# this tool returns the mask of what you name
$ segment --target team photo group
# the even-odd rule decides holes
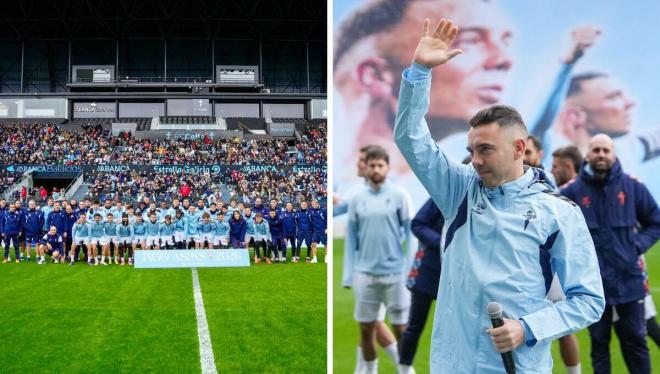
[[[14,249],[14,260],[17,264],[23,261],[30,262],[34,253],[37,264],[45,264],[47,256],[51,262],[75,264],[84,254],[84,262],[90,265],[133,264],[135,250],[252,248],[254,252],[254,263],[287,262],[287,252],[292,263],[300,262],[301,247],[305,244],[307,252],[303,262],[317,263],[316,246],[327,246],[327,213],[316,200],[301,202],[295,211],[292,202],[286,202],[283,207],[277,199],[272,199],[267,207],[259,197],[252,204],[239,203],[233,198],[227,206],[223,201],[209,203],[204,199],[198,199],[194,206],[189,199],[173,199],[171,205],[166,202],[160,204],[145,202],[143,211],[136,209],[129,203],[124,204],[120,201],[105,200],[102,206],[99,201],[58,201],[48,198],[45,205],[39,207],[32,198],[24,208],[21,199],[7,205],[6,199],[0,199],[0,229],[4,251],[3,263],[11,262],[10,248]]]

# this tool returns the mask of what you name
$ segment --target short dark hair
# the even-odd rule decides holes
[[[368,151],[365,157],[365,161],[368,162],[371,160],[382,160],[389,164],[389,155],[386,150],[382,147],[377,145],[373,145]]]
[[[509,128],[517,127],[526,132],[527,129],[521,116],[515,108],[504,105],[494,105],[481,110],[471,118],[469,122],[470,126],[474,128],[496,122],[500,127]]]
[[[372,145],[366,145],[362,147],[359,150],[360,153],[366,153],[374,146]]]
[[[537,150],[538,152],[543,151],[543,144],[539,138],[537,136],[533,135],[528,135],[528,136],[527,140],[531,140],[534,146]]]
[[[583,159],[582,155],[578,147],[573,145],[568,145],[570,146],[563,147],[556,150],[552,153],[552,157],[557,157],[563,159],[568,159],[573,166],[576,173],[580,170],[580,167],[582,163]]]
[[[582,82],[593,79],[601,77],[607,77],[608,75],[604,73],[596,72],[584,72],[586,73],[577,74],[572,77],[567,91],[566,98],[571,97],[578,94],[582,91]]]

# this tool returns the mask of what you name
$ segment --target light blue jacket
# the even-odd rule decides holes
[[[449,160],[432,139],[424,117],[429,107],[430,74],[428,69],[413,64],[416,77],[408,79],[409,69],[403,72],[394,136],[398,147],[444,216],[448,226],[443,257],[437,307],[435,313],[431,351],[431,373],[504,373],[501,357],[485,330],[492,325],[485,308],[489,302],[500,302],[507,318],[521,320],[525,333],[525,342],[514,351],[516,367],[519,373],[550,373],[552,366],[550,346],[552,340],[580,330],[600,319],[605,304],[602,283],[593,243],[580,209],[571,202],[557,195],[546,185],[543,171],[529,167],[522,177],[493,189],[486,188],[471,165],[460,165]],[[567,299],[554,304],[545,297],[555,272]]]

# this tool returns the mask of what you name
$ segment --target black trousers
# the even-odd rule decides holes
[[[613,306],[607,303],[601,320],[588,327],[591,338],[591,357],[595,374],[607,374],[611,373],[609,345],[611,338],[612,324],[619,339],[624,360],[629,372],[633,374],[646,374],[651,373],[649,353],[646,341],[646,321],[644,317],[644,304],[636,301],[629,303],[616,305],[616,309],[620,319],[614,324],[612,320]]]
[[[412,365],[418,345],[419,339],[424,329],[432,302],[435,298],[424,293],[412,291],[411,294],[411,303],[408,324],[404,332],[401,337],[399,344],[399,363],[405,365]]]

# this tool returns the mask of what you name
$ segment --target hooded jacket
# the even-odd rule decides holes
[[[660,237],[660,210],[649,191],[642,183],[623,172],[619,160],[616,160],[607,177],[603,181],[595,178],[588,164],[583,164],[579,176],[562,191],[564,195],[578,204],[585,218],[595,246],[599,262],[607,303],[615,305],[640,300],[645,297],[644,284],[645,275],[639,265],[639,256],[651,248]]]
[[[525,342],[516,348],[513,355],[518,371],[526,373],[548,373],[553,368],[550,347],[553,339],[578,331],[600,319],[605,304],[601,279],[593,243],[580,209],[571,201],[555,193],[541,169],[529,168],[519,178],[491,189],[485,186],[472,166],[459,164],[447,158],[432,138],[424,117],[430,105],[429,93],[431,82],[431,70],[413,63],[413,77],[410,68],[403,72],[394,136],[399,149],[440,210],[448,226],[443,254],[438,297],[443,301],[436,306],[431,347],[431,373],[505,373],[502,361],[486,331],[492,325],[486,309],[489,302],[501,303],[506,318],[519,320],[525,331]],[[554,303],[545,298],[555,272],[567,299]]]

